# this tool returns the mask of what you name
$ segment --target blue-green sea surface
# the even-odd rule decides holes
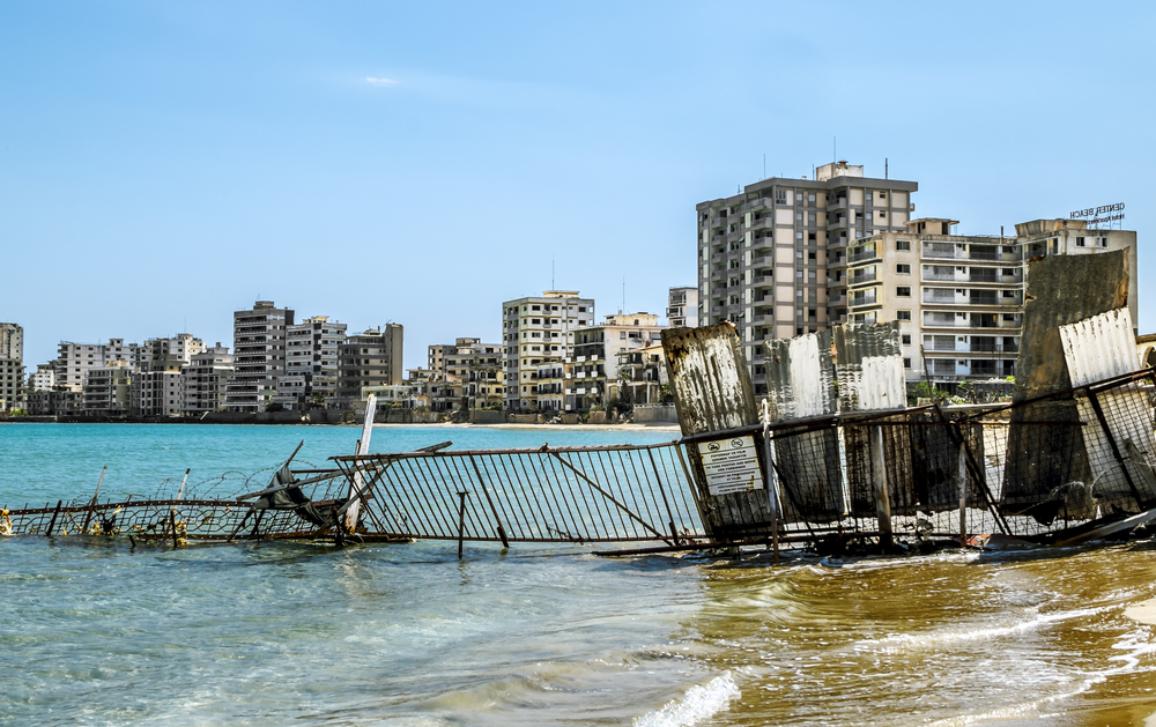
[[[468,545],[461,563],[451,542],[334,547],[328,544],[256,543],[193,546],[178,550],[80,538],[0,537],[0,724],[329,725],[636,725],[640,727],[797,724],[1139,724],[1156,708],[1156,656],[1152,628],[1127,619],[1124,607],[1156,596],[1156,551],[1147,543],[1042,557],[995,557],[960,551],[924,558],[827,562],[805,557],[773,569],[763,556],[738,561],[669,556],[606,560],[578,547]],[[360,431],[354,427],[0,424],[0,503],[10,506],[90,496],[103,464],[109,467],[103,493],[145,495],[174,486],[188,466],[193,490],[227,497],[247,483],[263,486],[273,468],[304,438],[301,461],[321,465],[329,455],[351,452]],[[673,432],[413,427],[384,427],[375,431],[374,450],[408,450],[448,439],[463,448],[667,441]]]

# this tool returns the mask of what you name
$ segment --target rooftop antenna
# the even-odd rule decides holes
[[[889,162],[888,158],[885,157],[885,179],[889,179]]]
[[[762,161],[763,161],[762,168],[762,178],[766,178],[767,174],[766,169],[766,154],[764,151]]]
[[[626,282],[624,276],[622,279],[622,294],[621,303],[619,311],[620,315],[624,314],[626,295]]]
[[[838,160],[837,149],[837,137],[833,135],[833,151],[832,162],[836,162]]]
[[[551,290],[555,290],[555,259],[556,258],[552,257],[551,262]]]

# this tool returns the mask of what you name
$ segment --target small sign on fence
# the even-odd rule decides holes
[[[749,435],[697,443],[710,495],[722,495],[763,489],[762,475],[759,465],[754,437]]]

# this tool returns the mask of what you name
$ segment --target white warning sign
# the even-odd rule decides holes
[[[744,436],[698,443],[700,453],[710,495],[720,495],[751,491],[764,488],[753,436]]]

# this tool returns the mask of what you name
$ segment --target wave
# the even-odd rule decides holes
[[[633,723],[634,727],[692,727],[700,724],[727,709],[731,700],[739,696],[740,691],[730,672],[726,672],[703,685],[695,685],[689,688],[682,698],[670,701],[661,708],[635,719]]]

